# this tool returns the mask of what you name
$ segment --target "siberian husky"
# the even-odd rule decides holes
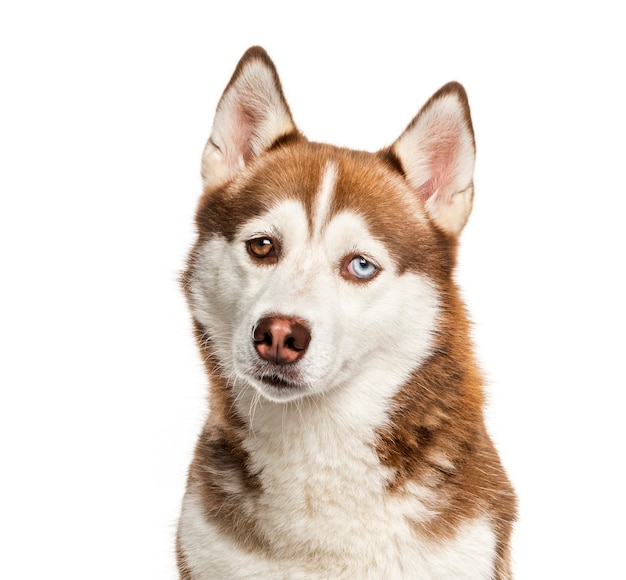
[[[254,46],[244,54],[221,98],[202,160],[203,193],[196,218],[198,236],[182,280],[193,318],[197,340],[210,380],[209,417],[200,435],[189,474],[177,535],[178,568],[182,579],[284,578],[487,579],[511,578],[510,537],[516,511],[516,498],[484,425],[482,379],[473,354],[468,318],[453,278],[458,238],[472,208],[475,147],[469,107],[463,86],[450,82],[434,94],[394,144],[373,154],[308,141],[295,126],[274,65],[264,50]]]

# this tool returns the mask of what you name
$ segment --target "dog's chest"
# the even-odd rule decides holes
[[[258,474],[262,491],[259,495],[246,501],[246,510],[265,541],[263,549],[250,551],[221,533],[218,528],[200,516],[201,508],[192,497],[188,497],[182,538],[202,570],[210,570],[213,578],[261,577],[284,578],[382,578],[442,578],[446,577],[467,578],[467,570],[472,570],[471,578],[490,578],[493,571],[494,537],[490,524],[483,520],[468,522],[455,536],[439,543],[423,539],[416,531],[416,524],[427,524],[434,517],[437,500],[432,491],[416,482],[395,493],[389,491],[390,471],[380,464],[371,435],[349,423],[339,430],[328,421],[314,422],[304,409],[295,423],[295,417],[263,416],[265,427],[282,425],[269,439],[265,431],[252,433],[244,443],[250,458],[250,469]],[[263,415],[262,408],[255,413],[256,419]]]
[[[250,401],[244,396],[238,401],[240,410],[246,410],[252,425],[244,444],[248,457],[247,469],[259,479],[257,493],[246,495],[232,482],[245,514],[261,544],[251,549],[221,531],[219,526],[205,519],[199,497],[191,490],[186,499],[181,522],[181,540],[200,578],[327,578],[491,578],[496,541],[490,523],[482,519],[469,521],[453,536],[436,541],[422,537],[417,530],[420,525],[428,527],[445,498],[438,497],[434,491],[417,481],[392,492],[389,485],[394,473],[380,463],[376,448],[377,428],[385,418],[384,406],[342,400],[318,410],[314,402],[290,408]]]
[[[246,444],[251,460],[251,467],[259,476],[263,491],[255,505],[255,518],[277,552],[305,557],[309,554],[323,554],[330,559],[339,558],[349,545],[350,551],[363,557],[375,550],[380,552],[391,539],[395,542],[409,541],[411,533],[407,518],[418,520],[429,515],[423,499],[412,494],[410,501],[405,497],[394,497],[386,490],[391,474],[378,460],[372,441],[335,431],[322,423],[303,430],[298,434],[291,433],[288,427],[273,440],[260,440],[251,435]],[[414,491],[421,492],[417,485]]]
[[[258,474],[263,491],[250,506],[251,512],[270,547],[273,558],[314,572],[313,577],[327,571],[338,577],[412,577],[416,574],[434,578],[442,571],[463,575],[456,562],[456,558],[483,561],[485,577],[489,577],[494,541],[490,526],[481,521],[471,525],[457,537],[438,544],[419,536],[417,528],[435,518],[442,500],[433,490],[416,481],[399,490],[391,491],[390,483],[394,474],[380,462],[376,448],[376,427],[364,417],[376,417],[375,406],[359,406],[354,400],[350,406],[344,401],[330,412],[328,405],[323,414],[313,405],[303,405],[293,414],[285,410],[278,414],[276,406],[257,409],[254,422],[257,426],[245,442],[252,471]],[[361,417],[356,408],[366,411]]]

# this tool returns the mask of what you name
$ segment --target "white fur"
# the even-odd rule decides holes
[[[383,377],[381,373],[361,383],[350,383],[316,398],[278,405],[263,398],[255,398],[249,388],[239,400],[238,407],[245,412],[252,406],[253,429],[244,442],[251,459],[250,470],[258,472],[264,491],[259,501],[248,498],[244,509],[257,520],[270,544],[267,554],[248,552],[224,538],[203,516],[202,507],[193,491],[186,497],[181,524],[181,540],[197,571],[197,578],[433,578],[485,579],[492,578],[496,539],[489,521],[481,518],[461,526],[455,537],[437,544],[417,537],[411,523],[427,523],[437,512],[439,501],[432,492],[418,484],[410,484],[398,495],[390,497],[386,488],[391,475],[380,463],[374,449],[374,430],[387,415],[375,388]]]
[[[327,220],[336,169],[328,165],[320,182],[312,237],[304,207],[297,201],[280,201],[266,214],[243,225],[232,243],[218,236],[201,246],[190,285],[193,315],[208,328],[215,341],[216,354],[230,380],[238,412],[251,423],[244,445],[250,456],[249,470],[258,474],[263,490],[258,500],[248,497],[244,509],[255,518],[270,543],[267,554],[249,553],[230,541],[204,518],[201,504],[193,488],[186,495],[180,525],[181,543],[198,578],[491,578],[496,543],[491,525],[484,519],[467,522],[452,539],[438,544],[419,539],[411,525],[428,522],[442,506],[429,489],[412,483],[393,496],[386,490],[392,474],[381,464],[375,449],[377,430],[387,421],[393,395],[430,352],[440,305],[435,287],[426,277],[413,273],[399,274],[384,245],[373,237],[362,217],[346,211]],[[312,336],[306,355],[294,365],[304,389],[291,397],[279,396],[252,375],[258,359],[250,333],[257,320],[270,312],[307,320]],[[340,275],[338,263],[351,253],[372,257],[381,268],[380,274],[366,284],[351,283]],[[277,265],[259,266],[247,256],[245,241],[263,234],[280,240],[281,254]]]
[[[432,352],[443,305],[436,286],[425,274],[399,271],[377,232],[369,231],[366,220],[355,211],[331,212],[339,166],[329,160],[322,170],[310,217],[300,201],[279,196],[269,211],[242,225],[230,241],[216,234],[196,247],[187,287],[193,316],[206,329],[234,408],[246,427],[240,441],[247,453],[246,469],[259,487],[248,488],[236,464],[194,466],[179,523],[179,543],[194,580],[246,578],[279,579],[364,578],[485,579],[494,577],[496,534],[487,516],[461,522],[453,536],[434,539],[422,532],[449,507],[445,495],[434,483],[399,480],[379,457],[379,437],[397,403],[393,397]],[[474,142],[463,89],[451,84],[436,94],[391,148],[404,170],[406,181],[390,170],[387,185],[400,194],[398,200],[416,221],[432,220],[448,234],[458,235],[470,214],[473,192]],[[203,155],[202,173],[206,192],[235,179],[254,167],[253,161],[281,137],[296,130],[272,65],[260,47],[247,52],[219,103],[211,135]],[[259,356],[252,335],[260,319],[272,316],[294,319],[310,331],[310,343],[292,364],[273,364]],[[196,478],[221,467],[219,485],[238,502],[238,515],[251,525],[249,545],[208,520]],[[264,263],[249,256],[246,243],[258,237],[271,237],[279,250],[277,258]],[[377,275],[366,281],[353,280],[344,266],[360,255],[377,266]],[[427,451],[426,461],[452,473],[457,468],[442,449]]]
[[[316,208],[314,216],[314,230],[313,239],[321,237],[322,229],[326,223],[330,211],[330,207],[333,196],[337,169],[334,164],[328,163],[324,171],[320,188],[318,192]]]
[[[495,539],[492,527],[486,518],[480,518],[468,522],[459,528],[455,536],[444,542],[436,543],[416,539],[402,513],[402,502],[370,502],[366,492],[350,499],[360,500],[356,513],[330,514],[330,519],[324,519],[325,513],[316,519],[301,520],[299,533],[313,531],[318,533],[304,546],[298,546],[295,541],[289,546],[280,546],[279,556],[246,550],[233,543],[205,519],[202,504],[197,493],[191,490],[185,496],[179,529],[181,545],[187,554],[195,580],[222,580],[253,578],[275,579],[372,578],[441,580],[456,579],[479,580],[492,578],[494,573]],[[294,514],[282,509],[274,520],[280,515],[283,523],[294,522]],[[302,553],[307,545],[312,548],[330,546],[330,552]],[[330,501],[330,507],[342,505],[345,489],[340,502]],[[282,534],[291,532],[283,526],[277,530]]]
[[[325,392],[342,384],[385,369],[385,396],[390,397],[409,374],[430,352],[431,332],[435,330],[438,307],[437,294],[429,280],[420,275],[408,273],[398,277],[393,262],[382,243],[369,234],[362,218],[347,211],[334,217],[326,227],[322,238],[310,238],[305,210],[298,201],[285,201],[277,205],[266,215],[243,226],[233,244],[217,236],[201,248],[191,285],[193,315],[210,330],[216,340],[217,356],[228,374],[253,384],[262,391],[265,387],[254,380],[254,366],[258,359],[251,336],[253,327],[261,317],[273,313],[305,319],[310,324],[312,338],[306,356],[294,366],[300,374],[307,395]],[[347,254],[361,254],[372,257],[381,268],[380,274],[368,284],[351,283],[340,276],[338,264]],[[252,262],[246,252],[245,241],[262,233],[281,239],[282,257],[274,267],[260,267]]]

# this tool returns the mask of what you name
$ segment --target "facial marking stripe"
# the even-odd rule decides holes
[[[324,170],[319,190],[317,196],[317,202],[315,208],[315,213],[313,217],[314,231],[314,237],[319,237],[323,227],[327,220],[330,212],[331,202],[334,192],[334,188],[337,175],[337,169],[334,163],[328,162]]]

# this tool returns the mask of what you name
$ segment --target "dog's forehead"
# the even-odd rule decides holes
[[[252,217],[257,217],[283,201],[296,200],[302,204],[307,214],[311,231],[320,227],[338,213],[348,210],[360,214],[367,220],[387,213],[405,221],[425,220],[423,208],[416,196],[411,195],[400,173],[377,154],[343,149],[327,145],[306,142],[278,149],[262,156],[237,178],[223,189],[206,193],[201,201],[198,213],[204,220],[200,222],[201,232],[212,233],[221,232],[231,239],[236,228]]]
[[[423,208],[417,197],[411,194],[400,172],[380,155],[312,143],[307,143],[298,148],[287,148],[266,159],[268,166],[258,172],[263,180],[268,175],[278,176],[280,183],[270,185],[270,195],[278,193],[279,197],[292,195],[302,202],[306,209],[312,231],[318,230],[338,213],[348,210],[361,215],[366,219],[388,212],[412,221],[425,219]]]

